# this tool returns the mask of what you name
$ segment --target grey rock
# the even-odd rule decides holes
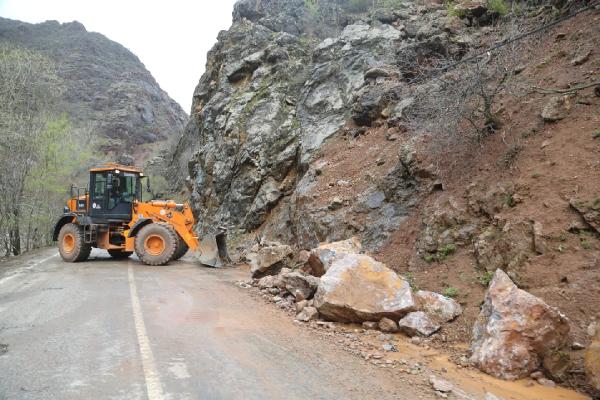
[[[455,300],[434,292],[419,290],[415,295],[421,311],[423,311],[428,314],[431,318],[445,322],[451,321],[462,314],[462,307]]]
[[[276,245],[272,246],[264,247],[258,251],[251,261],[251,272],[253,278],[260,278],[266,275],[275,275],[284,267],[288,266],[293,252],[290,246],[286,245]]]
[[[311,298],[317,289],[320,279],[314,276],[308,275],[296,271],[282,274],[281,278],[286,290],[292,294],[295,297],[296,301],[307,300]]]
[[[448,381],[441,378],[439,378],[433,375],[429,376],[429,381],[435,391],[446,393],[451,392],[453,388],[453,384]]]
[[[437,324],[422,311],[416,311],[408,314],[398,322],[399,330],[409,336],[413,336],[418,335],[427,337],[438,331],[441,327]]]
[[[545,105],[542,110],[541,115],[544,121],[549,122],[555,122],[564,119],[566,116],[567,109],[566,108],[566,100],[564,96],[552,96]]]
[[[303,308],[301,312],[297,314],[296,319],[300,321],[307,322],[317,319],[319,314],[317,309],[311,306],[307,306]]]
[[[397,331],[398,329],[398,325],[395,321],[388,318],[383,318],[379,321],[378,325],[379,329],[383,332],[385,332],[392,333]]]

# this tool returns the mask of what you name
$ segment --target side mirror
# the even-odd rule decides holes
[[[147,179],[146,191],[149,193],[151,193],[151,189],[149,176]]]

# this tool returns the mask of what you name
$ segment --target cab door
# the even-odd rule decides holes
[[[90,216],[94,218],[104,218],[107,209],[108,191],[108,185],[107,172],[97,172],[91,174],[90,181]]]

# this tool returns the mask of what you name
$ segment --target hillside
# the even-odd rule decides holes
[[[600,248],[598,219],[600,122],[600,54],[595,44],[600,41],[598,6],[579,12],[587,3],[570,2],[514,8],[503,2],[400,2],[239,0],[234,7],[232,28],[220,33],[194,94],[192,114],[174,154],[171,175],[190,188],[192,206],[205,232],[215,226],[228,226],[238,261],[253,260],[259,247],[275,243],[294,248],[292,267],[306,264],[306,251],[319,245],[356,236],[369,254],[406,278],[414,289],[438,291],[458,300],[464,311],[461,317],[427,340],[427,345],[446,349],[457,361],[464,358],[488,286],[499,268],[518,286],[565,314],[570,325],[569,346],[561,349],[561,374],[544,362],[544,373],[560,383],[596,394],[586,377],[582,350],[590,346],[600,314]],[[500,47],[494,45],[547,24],[547,28]],[[260,286],[265,294],[274,285]]]
[[[0,40],[38,51],[55,62],[58,74],[64,81],[64,107],[75,124],[85,126],[104,139],[102,143],[105,150],[121,155],[126,154],[139,159],[144,147],[137,146],[165,140],[180,133],[187,116],[180,106],[165,93],[137,57],[124,47],[100,34],[87,31],[81,23],[75,22],[61,24],[55,21],[33,24],[0,18]]]

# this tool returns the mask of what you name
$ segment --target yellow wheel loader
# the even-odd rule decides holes
[[[70,262],[82,261],[87,259],[93,247],[107,250],[111,257],[118,259],[128,258],[134,251],[141,261],[148,265],[164,265],[185,255],[188,250],[195,252],[202,264],[215,267],[219,267],[229,262],[224,230],[220,230],[216,235],[208,236],[200,240],[194,233],[194,217],[188,204],[179,204],[171,200],[152,200],[145,203],[142,198],[143,186],[142,181],[146,179],[147,191],[150,191],[149,179],[138,168],[111,163],[90,170],[89,189],[71,186],[71,197],[67,202],[63,214],[54,225],[53,240],[58,242],[59,251],[63,260]]]

